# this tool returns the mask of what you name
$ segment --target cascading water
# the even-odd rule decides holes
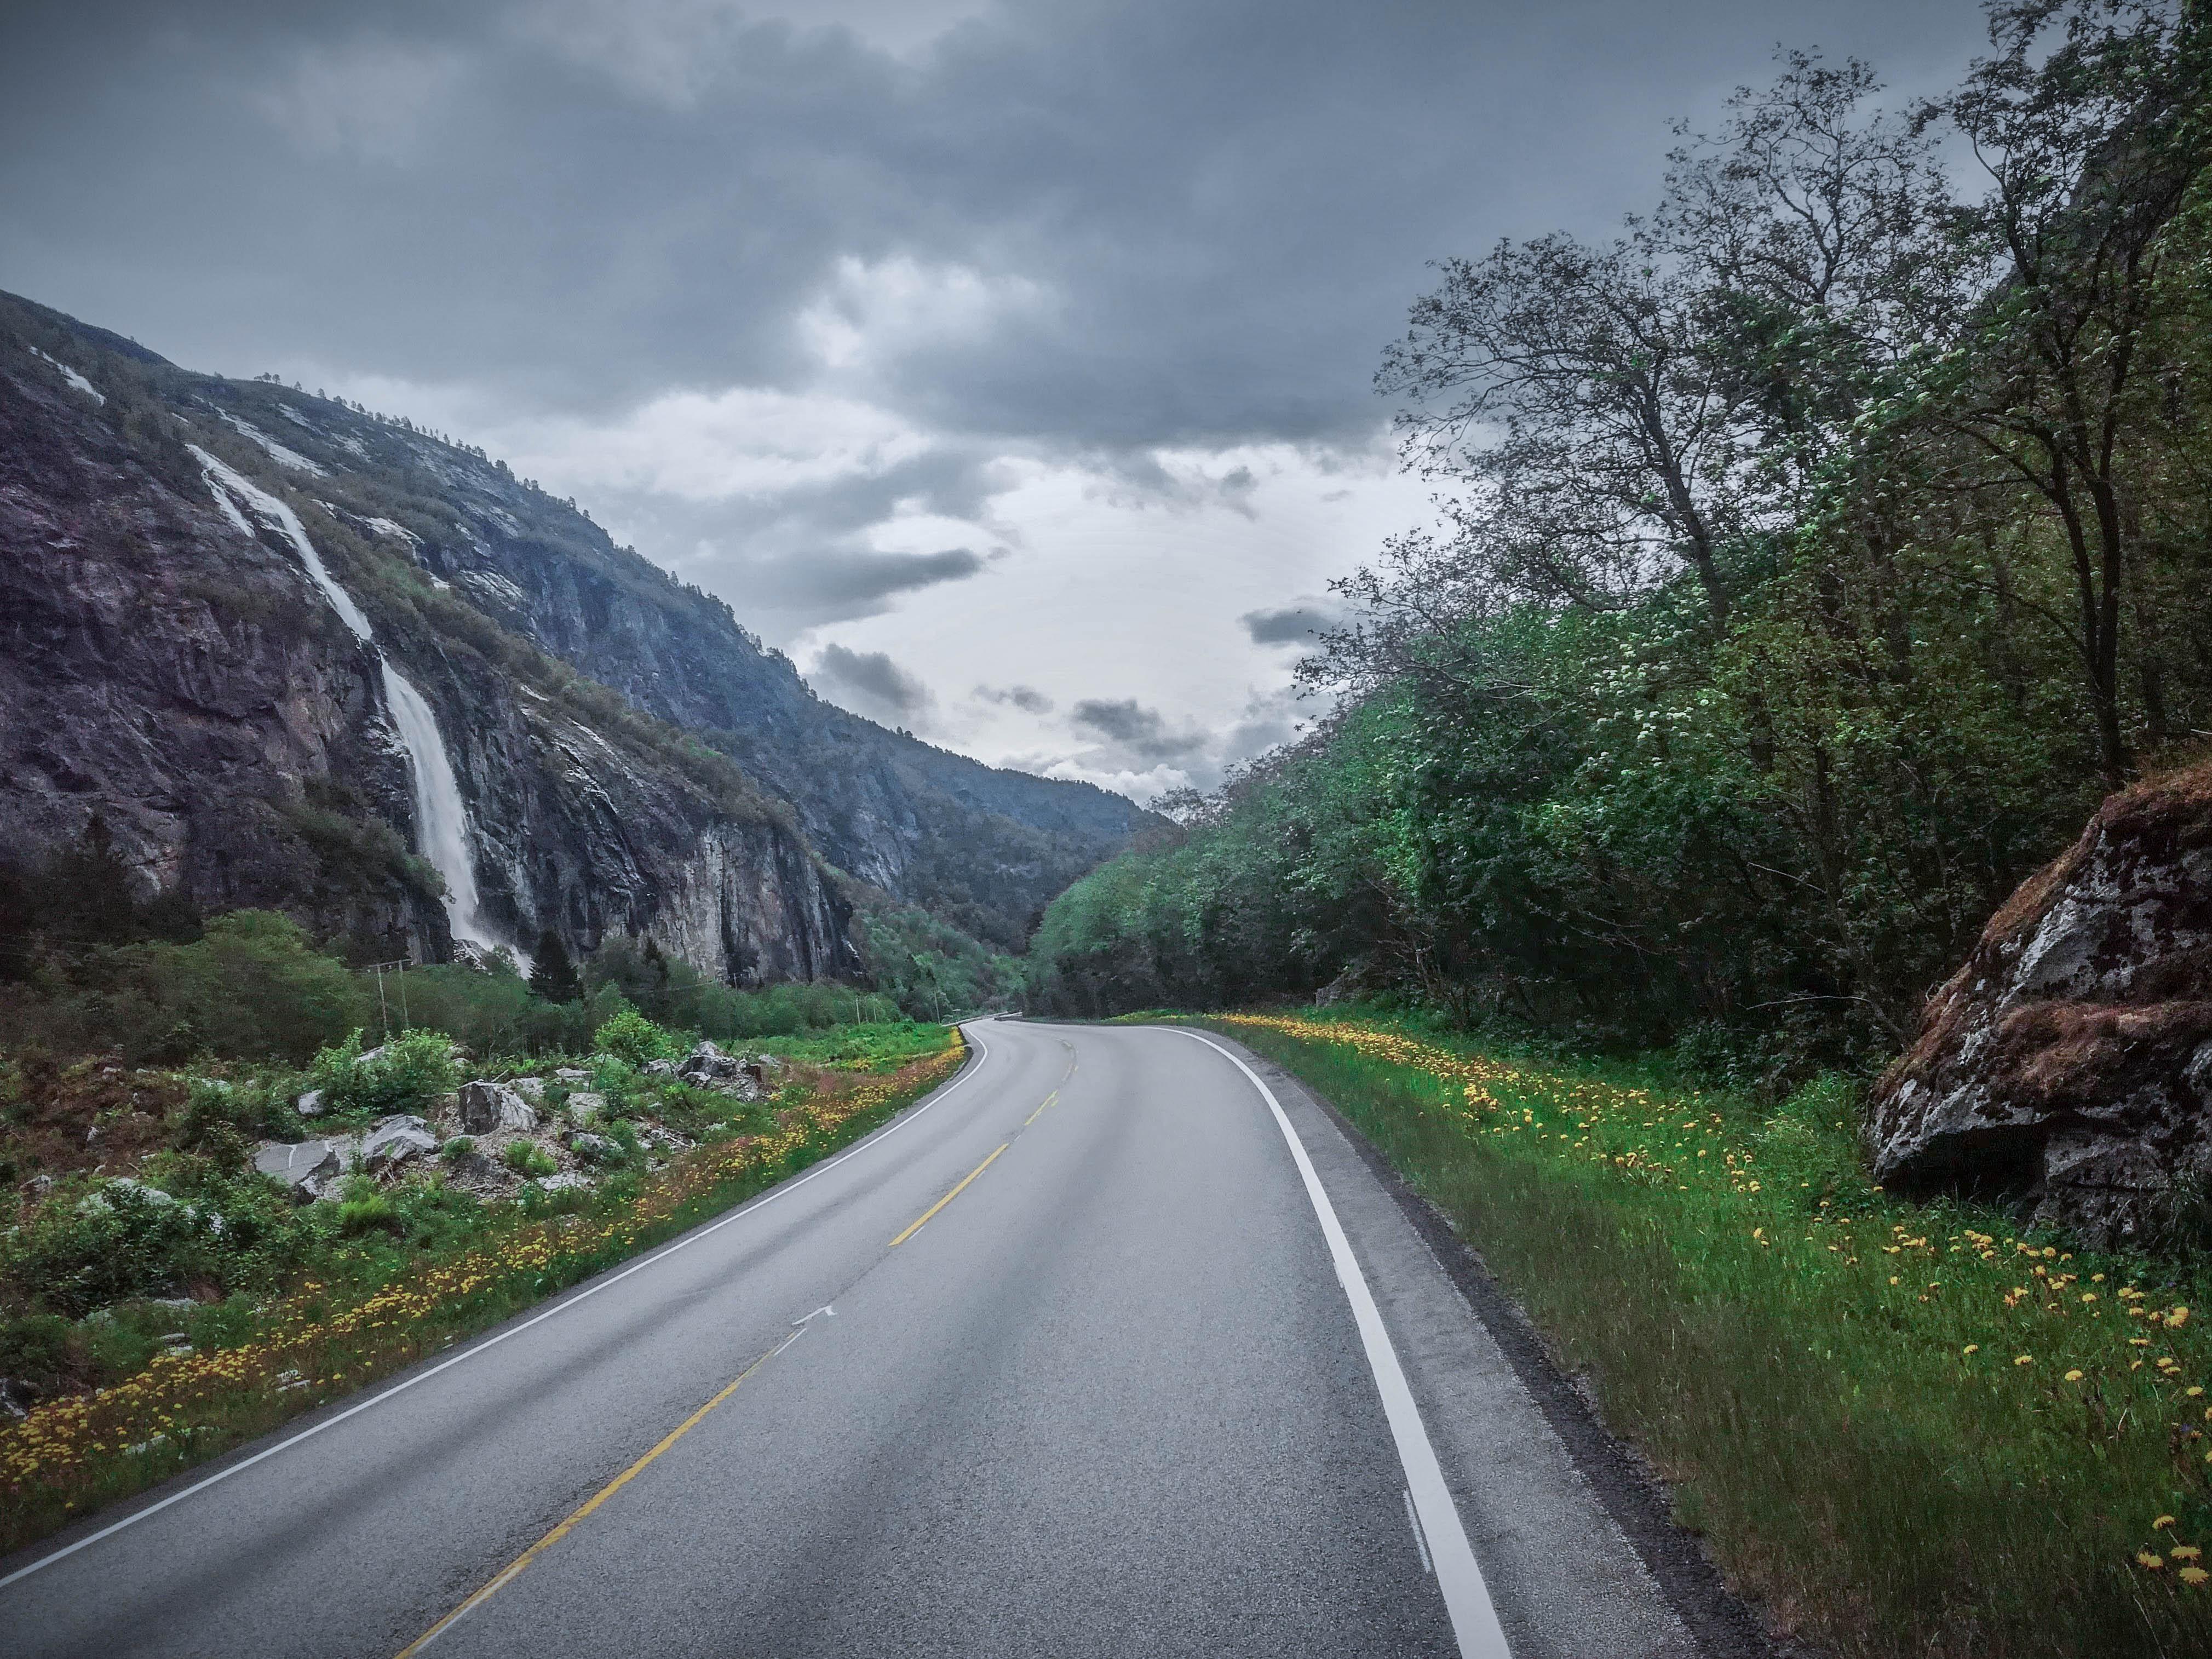
[[[470,846],[467,815],[447,749],[428,702],[378,647],[384,692],[395,731],[410,757],[419,851],[440,872],[447,888],[445,903],[453,939],[488,954],[496,948],[515,949],[495,937],[483,923]],[[311,579],[356,637],[376,649],[371,625],[363,613],[330,574],[292,508],[205,452],[192,447],[222,506],[242,528],[250,529],[238,507],[241,503],[283,532],[297,553]]]

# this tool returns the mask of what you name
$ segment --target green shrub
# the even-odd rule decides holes
[[[237,1082],[198,1078],[190,1081],[185,1105],[177,1121],[177,1138],[182,1146],[219,1154],[222,1162],[234,1163],[240,1143],[250,1139],[295,1139],[302,1121],[289,1107],[289,1079],[255,1079]]]
[[[12,1045],[37,1042],[64,1052],[116,1051],[129,1061],[183,1060],[200,1053],[237,1058],[300,1060],[360,1023],[365,1012],[362,986],[343,963],[314,949],[295,921],[272,912],[244,909],[208,921],[204,937],[189,944],[152,942],[57,950],[42,959],[28,983],[9,987],[0,1002],[0,1038]]]
[[[175,1296],[188,1279],[209,1274],[214,1268],[218,1231],[198,1208],[149,1190],[116,1182],[95,1186],[70,1182],[61,1186],[6,1243],[5,1274],[23,1294],[42,1308],[76,1316],[128,1297]]]
[[[398,1208],[389,1197],[379,1193],[343,1200],[338,1208],[338,1224],[341,1232],[352,1235],[380,1231],[397,1233],[404,1225]]]
[[[596,1049],[638,1067],[648,1060],[671,1054],[676,1046],[667,1033],[633,1007],[624,1006],[598,1028],[593,1039]]]
[[[61,1313],[41,1312],[0,1319],[0,1375],[26,1384],[34,1394],[48,1394],[61,1386],[72,1369],[72,1322]]]
[[[402,1034],[364,1058],[362,1045],[362,1032],[356,1029],[341,1043],[319,1051],[310,1069],[313,1085],[324,1091],[325,1110],[343,1115],[384,1115],[425,1111],[441,1096],[458,1088],[459,1075],[450,1038],[441,1032],[416,1030]]]
[[[558,1166],[550,1155],[532,1140],[519,1139],[507,1144],[502,1152],[502,1159],[512,1170],[526,1177],[549,1176],[556,1173]]]

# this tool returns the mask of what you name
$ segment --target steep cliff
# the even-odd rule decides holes
[[[585,951],[610,930],[648,930],[702,968],[738,981],[857,971],[847,922],[861,880],[1000,940],[1018,939],[1026,915],[1121,840],[1145,815],[1103,791],[996,771],[874,726],[816,701],[786,659],[761,647],[720,603],[684,586],[497,463],[397,423],[276,386],[190,374],[119,338],[26,303],[0,298],[0,830],[18,859],[74,837],[97,808],[149,885],[181,889],[204,908],[283,907],[363,951],[445,956],[456,932],[526,944],[548,926]],[[465,821],[465,851],[437,874],[440,811]],[[424,781],[449,763],[448,802]]]

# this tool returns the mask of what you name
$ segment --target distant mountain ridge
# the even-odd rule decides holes
[[[474,830],[475,875],[485,915],[522,944],[550,927],[581,951],[613,929],[644,932],[733,981],[854,971],[848,916],[872,890],[1014,949],[1042,904],[1154,819],[1106,790],[986,767],[825,704],[720,600],[684,585],[500,463],[411,427],[278,384],[194,374],[116,335],[12,296],[0,296],[0,635],[9,647],[0,673],[0,829],[19,858],[64,842],[99,807],[147,881],[184,888],[204,906],[260,902],[294,910],[319,928],[445,954],[451,935],[417,860],[410,770],[375,672],[380,647],[434,710]],[[269,507],[241,517],[240,490],[288,503],[321,560],[374,625],[374,647],[349,634],[309,583]],[[235,470],[240,489],[216,489],[210,469]]]

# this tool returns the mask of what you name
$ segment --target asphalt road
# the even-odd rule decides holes
[[[1697,1645],[1436,1257],[1330,1118],[1279,1073],[1185,1031],[982,1022],[963,1073],[867,1141],[655,1255],[1,1565],[0,1649],[9,1656],[702,1656],[1472,1655],[1619,1659],[1695,1654]]]

